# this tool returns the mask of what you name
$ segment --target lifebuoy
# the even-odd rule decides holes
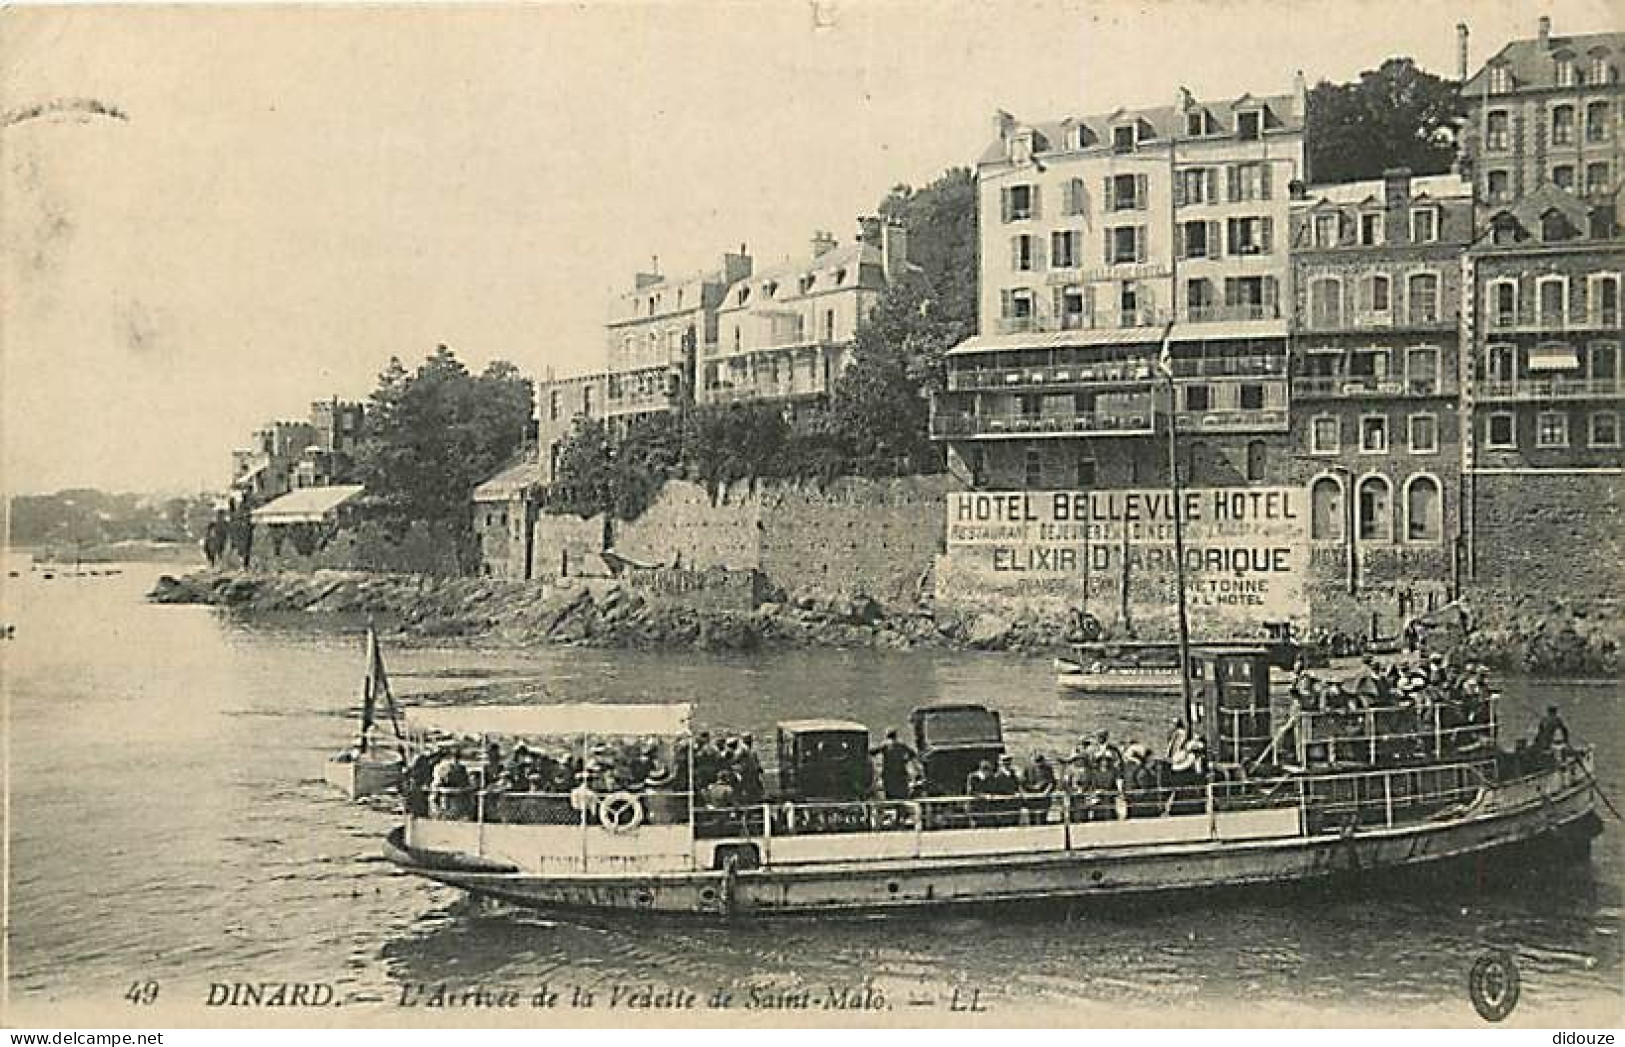
[[[604,828],[611,832],[620,833],[629,832],[640,826],[646,817],[643,805],[637,796],[624,790],[611,793],[599,802],[599,818]]]

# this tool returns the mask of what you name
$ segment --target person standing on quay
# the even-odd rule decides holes
[[[878,755],[881,759],[881,777],[884,796],[888,800],[905,800],[909,798],[910,786],[910,765],[917,760],[917,755],[911,747],[899,740],[896,730],[888,730],[881,746],[871,750],[870,756]]]

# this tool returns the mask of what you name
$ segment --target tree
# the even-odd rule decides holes
[[[1317,184],[1376,178],[1389,168],[1408,167],[1416,176],[1450,172],[1457,152],[1456,133],[1465,114],[1458,84],[1419,69],[1411,58],[1397,57],[1386,60],[1379,69],[1363,71],[1358,82],[1336,84],[1323,80],[1308,93],[1307,125],[1310,176]]]
[[[417,520],[427,524],[436,536],[454,543],[459,560],[465,563],[474,551],[470,499],[474,487],[497,471],[524,445],[529,433],[534,393],[531,383],[510,362],[494,360],[480,376],[472,375],[449,348],[442,344],[411,374],[393,357],[372,396],[366,437],[357,452],[356,478],[365,485],[374,507],[397,534]]]

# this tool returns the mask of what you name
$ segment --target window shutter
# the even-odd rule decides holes
[[[1237,279],[1227,277],[1224,282],[1224,288],[1225,306],[1230,307],[1238,306],[1240,299],[1240,285]]]
[[[1035,184],[1030,187],[1030,192],[1031,212],[1030,217],[1035,220],[1040,219],[1042,215],[1041,203],[1042,199],[1041,187]]]
[[[1272,172],[1271,165],[1267,162],[1260,164],[1260,187],[1261,199],[1267,200],[1271,199],[1272,191]]]
[[[1228,253],[1235,254],[1238,241],[1238,219],[1230,217],[1227,221],[1226,237],[1228,249]]]
[[[1148,176],[1138,173],[1135,177],[1135,192],[1136,208],[1140,210],[1148,210]]]
[[[1010,267],[1012,271],[1019,271],[1021,267],[1021,252],[1020,250],[1022,237],[1018,236],[1013,236],[1010,240]]]
[[[1206,176],[1206,189],[1205,202],[1217,202],[1218,196],[1218,168],[1207,168],[1205,172]]]
[[[1178,172],[1174,177],[1172,186],[1173,206],[1177,208],[1186,205],[1185,197],[1184,172]]]
[[[1087,284],[1084,289],[1084,303],[1087,314],[1092,317],[1095,311],[1095,288],[1093,284]]]
[[[1207,235],[1207,258],[1219,258],[1223,253],[1223,248],[1221,230],[1221,223],[1216,220],[1212,220],[1207,223],[1208,230]]]
[[[1227,169],[1228,192],[1227,197],[1230,202],[1240,202],[1240,177],[1239,168],[1231,164]]]
[[[1135,261],[1142,263],[1146,261],[1147,253],[1148,227],[1142,225],[1136,227],[1135,236]]]
[[[1108,212],[1115,210],[1115,197],[1112,177],[1109,175],[1104,178],[1103,191],[1103,209]]]
[[[1013,313],[1013,293],[1008,289],[1004,289],[1000,291],[1001,301],[1001,316],[1005,318],[1011,317]]]
[[[1263,301],[1266,316],[1274,318],[1278,300],[1278,290],[1276,276],[1264,276],[1262,282]]]
[[[1273,218],[1266,216],[1261,219],[1261,251],[1265,254],[1272,254],[1273,240]]]
[[[1175,223],[1174,230],[1174,242],[1173,253],[1175,257],[1182,259],[1186,257],[1184,226],[1182,223]]]
[[[1013,206],[1012,201],[1012,195],[1010,187],[1001,187],[1001,211],[1002,221],[1006,223],[1012,221]]]
[[[1058,286],[1052,289],[1052,302],[1051,307],[1053,316],[1058,318],[1062,316],[1064,311],[1064,287]]]
[[[1041,237],[1035,235],[1032,239],[1032,267],[1034,271],[1043,271],[1045,267],[1045,244]]]
[[[1357,291],[1356,309],[1362,311],[1369,311],[1373,308],[1375,276],[1368,276],[1359,281]]]
[[[1104,263],[1109,265],[1113,263],[1113,231],[1110,227],[1103,229],[1103,243],[1104,247],[1103,258]]]

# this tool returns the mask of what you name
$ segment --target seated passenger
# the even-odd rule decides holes
[[[472,787],[467,769],[454,750],[435,769],[435,796],[441,818],[456,819],[468,817],[469,805],[467,791]]]
[[[1021,788],[1023,792],[1033,794],[1046,794],[1054,792],[1057,784],[1054,770],[1043,753],[1034,755],[1033,761],[1022,776]]]
[[[1545,715],[1539,723],[1532,747],[1535,751],[1538,757],[1559,756],[1566,750],[1570,742],[1569,730],[1560,716],[1557,705],[1549,705]]]
[[[968,776],[964,794],[974,797],[981,797],[994,795],[992,784],[994,779],[994,766],[992,762],[984,759],[980,761],[976,769]]]
[[[998,766],[991,779],[990,784],[991,794],[999,796],[1016,796],[1020,790],[1020,780],[1011,755],[1005,754],[1000,756]]]
[[[702,797],[706,806],[716,808],[730,808],[736,806],[736,794],[730,775],[725,771],[719,771],[712,782],[704,789]]]

